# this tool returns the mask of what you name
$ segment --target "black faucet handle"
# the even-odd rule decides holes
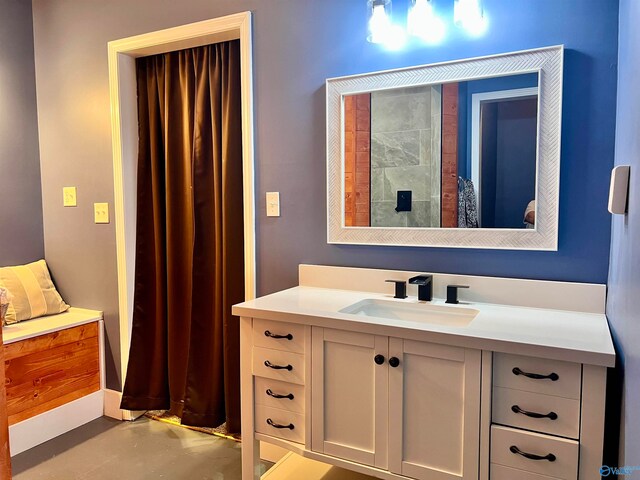
[[[448,285],[447,288],[447,299],[445,303],[453,304],[457,304],[459,303],[458,298],[458,289],[463,288],[469,288],[469,286],[467,285]]]
[[[395,293],[394,298],[402,299],[407,298],[406,289],[406,281],[404,280],[393,280],[389,279],[384,281],[387,281],[385,282],[395,283]]]

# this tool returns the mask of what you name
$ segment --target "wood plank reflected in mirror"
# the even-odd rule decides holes
[[[370,226],[370,172],[371,116],[370,112],[371,100],[371,94],[354,95],[345,97],[345,130],[344,134],[345,144],[345,223],[349,226]]]

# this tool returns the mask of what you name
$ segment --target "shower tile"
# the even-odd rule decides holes
[[[407,219],[407,227],[428,227],[439,226],[432,224],[431,215],[431,210],[430,206],[431,202],[427,201],[414,201],[412,204],[412,210],[408,212]]]
[[[412,190],[412,201],[423,201],[430,200],[431,190],[430,171],[430,167],[424,166],[413,166],[409,167],[397,167],[385,169],[384,199],[388,201],[396,201],[397,190]]]
[[[384,168],[371,168],[371,202],[384,201]]]
[[[420,131],[411,131],[387,133],[374,133],[371,137],[371,162],[373,167],[384,167],[403,166],[418,165],[420,162]]]
[[[407,223],[407,212],[396,212],[395,210],[396,202],[373,202],[371,205],[371,227],[406,227]]]
[[[432,150],[431,139],[431,133],[430,129],[420,130],[420,165],[431,165]]]
[[[371,130],[373,133],[402,131],[411,130],[424,129],[429,127],[431,112],[431,105],[430,96],[425,92],[418,94],[414,94],[395,96],[379,96],[374,92],[372,95],[372,102],[371,109],[372,115]]]

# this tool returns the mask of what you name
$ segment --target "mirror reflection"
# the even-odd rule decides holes
[[[344,96],[344,226],[373,227],[452,228],[495,228],[512,229],[533,228],[535,224],[535,201],[538,113],[538,73],[532,73],[459,82],[383,90]]]

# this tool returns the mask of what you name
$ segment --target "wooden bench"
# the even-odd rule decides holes
[[[27,321],[3,327],[7,408],[11,452],[12,456],[101,416],[104,408],[103,392],[104,384],[103,318],[101,312],[71,307],[69,311],[61,314]]]
[[[9,443],[8,420],[7,413],[6,396],[5,389],[1,387],[5,384],[4,374],[4,370],[0,367],[0,478],[10,480],[12,477]],[[4,361],[4,354],[2,333],[2,329],[0,329],[0,366]],[[4,314],[0,308],[0,326],[3,321],[2,315]]]

